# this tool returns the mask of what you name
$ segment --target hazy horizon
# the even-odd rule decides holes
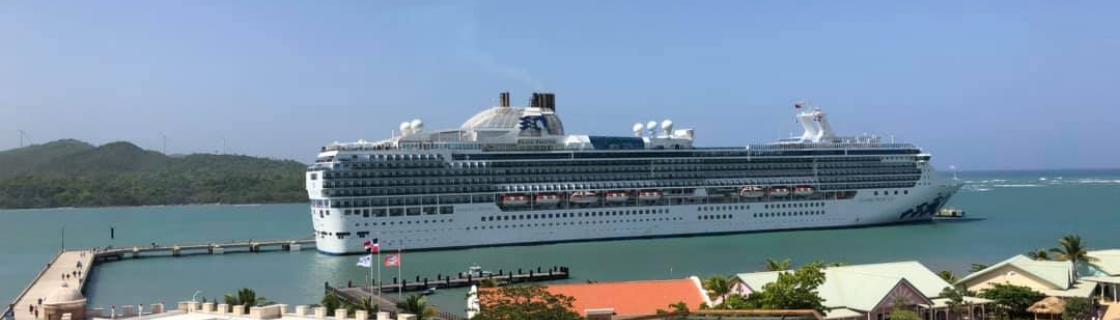
[[[36,144],[68,137],[100,145],[112,141],[130,141],[146,149],[159,151],[165,134],[169,154],[222,152],[223,139],[232,153],[310,162],[321,146],[333,141],[382,140],[403,120],[423,119],[428,129],[455,128],[473,114],[497,103],[497,92],[510,90],[515,105],[525,104],[531,91],[553,91],[568,133],[627,135],[634,122],[671,119],[681,128],[695,128],[700,146],[732,146],[768,142],[800,132],[793,120],[792,102],[805,100],[826,110],[840,135],[875,134],[924,147],[939,168],[954,166],[961,170],[1104,169],[1120,167],[1112,131],[1119,127],[1120,39],[1120,22],[1111,17],[1120,2],[939,2],[934,4],[885,2],[707,2],[703,5],[665,1],[634,3],[604,2],[526,3],[507,1],[396,3],[272,3],[264,7],[251,2],[171,2],[81,3],[0,2],[0,38],[7,44],[0,57],[0,151],[18,147],[20,129]]]

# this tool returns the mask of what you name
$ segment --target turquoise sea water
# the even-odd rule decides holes
[[[668,278],[757,271],[767,258],[792,258],[796,264],[815,260],[864,263],[918,259],[934,270],[966,271],[971,263],[990,264],[1022,252],[1054,246],[1056,239],[1066,234],[1080,234],[1092,248],[1120,248],[1120,170],[1087,171],[962,172],[959,178],[968,184],[949,204],[984,220],[881,227],[763,233],[660,239],[593,242],[405,253],[404,278],[459,272],[476,263],[490,270],[559,265],[571,266],[575,282]],[[309,236],[311,229],[304,204],[249,206],[207,206],[29,210],[0,211],[0,299],[10,301],[60,248],[64,228],[66,248],[207,242],[255,239],[291,239]],[[369,271],[355,266],[356,256],[329,256],[306,250],[298,253],[278,252],[146,258],[101,264],[93,275],[86,291],[92,305],[100,306],[188,300],[198,290],[204,297],[218,297],[242,287],[253,287],[261,295],[290,304],[310,304],[320,300],[324,281],[334,284],[361,283]],[[462,312],[465,290],[444,290],[431,299],[446,311]],[[109,227],[116,229],[116,239],[109,240]],[[396,271],[392,269],[383,276],[388,281]]]

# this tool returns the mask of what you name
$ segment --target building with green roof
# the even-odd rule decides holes
[[[913,308],[926,319],[951,319],[956,318],[948,312],[948,299],[940,298],[942,291],[952,286],[921,263],[914,261],[830,267],[824,269],[825,281],[817,290],[827,309],[824,319],[887,319],[895,308],[896,301],[904,301],[907,307]],[[780,273],[789,271],[763,272],[747,273],[736,275],[742,283],[734,289],[736,293],[748,296],[752,293],[763,290],[764,286],[777,280]],[[992,301],[967,296],[965,302],[973,306],[966,311],[970,318],[982,317],[986,310],[985,305]]]

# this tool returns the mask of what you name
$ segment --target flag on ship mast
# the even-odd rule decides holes
[[[371,255],[365,255],[367,256],[363,256],[357,261],[357,266],[368,268],[372,268],[373,264],[373,256]]]
[[[380,246],[377,238],[372,239],[374,240],[369,240],[365,241],[364,246],[366,250],[373,254],[379,253],[380,251]]]
[[[401,264],[400,253],[396,254],[388,255],[385,260],[384,264],[386,268],[388,268],[395,267],[400,268]]]

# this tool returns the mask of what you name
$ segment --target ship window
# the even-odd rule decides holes
[[[389,209],[389,215],[392,216],[402,216],[404,213],[404,209],[400,208],[393,208]]]

